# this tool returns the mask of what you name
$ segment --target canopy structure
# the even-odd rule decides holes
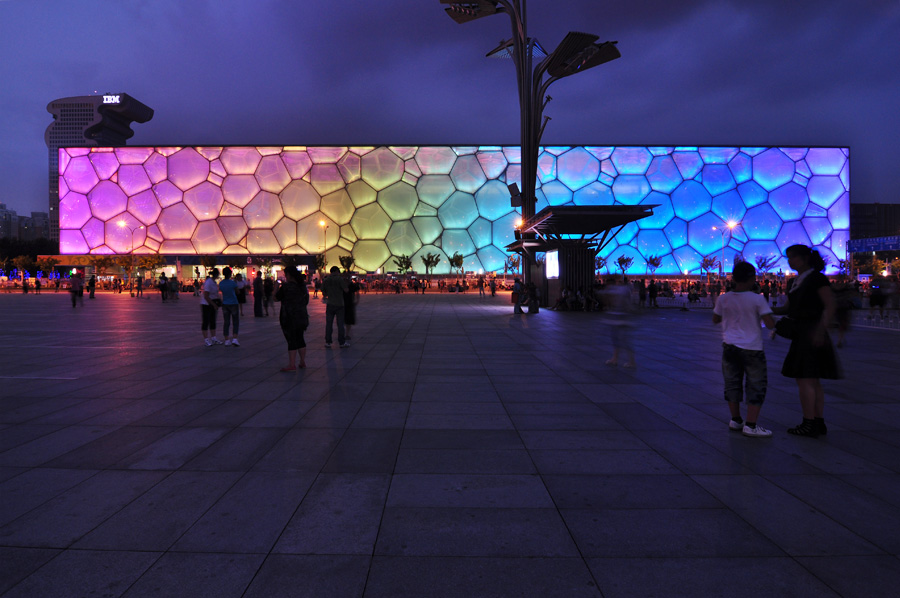
[[[569,206],[552,206],[545,208],[533,217],[523,222],[519,227],[516,241],[506,246],[507,251],[524,252],[540,252],[574,246],[589,247],[596,252],[612,241],[625,225],[652,215],[653,209],[660,204],[643,204],[639,205]]]

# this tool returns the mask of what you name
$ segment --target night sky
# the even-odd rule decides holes
[[[55,98],[109,92],[126,92],[156,110],[150,123],[134,125],[130,145],[427,145],[518,144],[518,108],[512,62],[483,57],[511,32],[507,15],[497,15],[464,25],[453,23],[438,0],[319,1],[275,0],[0,0],[0,201],[22,213],[47,210],[47,150],[42,137],[52,119],[45,106]],[[900,0],[681,0],[529,0],[529,32],[550,52],[570,29],[597,34],[602,40],[617,40],[623,58],[555,83],[546,114],[552,117],[542,143],[549,145],[838,145],[851,147],[851,197],[854,202],[900,203],[900,171],[895,153],[900,134]]]

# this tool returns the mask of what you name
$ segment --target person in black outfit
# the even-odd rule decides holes
[[[786,304],[773,310],[778,314],[787,314],[796,324],[790,347],[782,368],[782,375],[796,379],[803,416],[803,422],[787,431],[793,435],[816,437],[827,433],[824,418],[824,392],[820,379],[836,379],[841,377],[838,361],[827,330],[836,313],[836,303],[827,278],[822,274],[825,264],[819,253],[804,245],[794,245],[787,248],[786,253],[790,267],[798,272],[786,294]]]
[[[262,275],[262,271],[257,271],[256,276],[253,281],[254,311],[254,317],[263,317],[263,297],[264,293]]]
[[[264,300],[263,305],[265,312],[265,316],[269,316],[269,306],[272,302],[272,299],[274,291],[274,284],[273,280],[271,276],[267,276],[264,280],[263,284],[264,296]]]
[[[306,345],[304,337],[304,333],[309,324],[307,308],[309,301],[309,295],[304,274],[300,273],[295,267],[289,267],[284,270],[286,278],[285,282],[279,289],[276,297],[281,303],[279,322],[288,345],[288,365],[280,370],[284,372],[292,372],[306,367],[305,357],[306,353]]]

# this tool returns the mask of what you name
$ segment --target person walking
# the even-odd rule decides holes
[[[309,301],[309,294],[306,284],[305,276],[294,267],[289,267],[284,270],[286,281],[280,286],[275,296],[276,300],[280,302],[279,323],[288,345],[288,365],[280,370],[283,372],[291,372],[305,368],[306,345],[304,335],[309,323],[307,308]]]
[[[772,310],[777,314],[786,314],[793,323],[791,344],[782,368],[783,376],[796,379],[803,418],[801,424],[789,429],[788,433],[799,436],[816,437],[827,434],[824,416],[824,391],[820,379],[837,379],[841,377],[838,360],[827,331],[836,314],[836,303],[828,280],[821,272],[826,265],[818,252],[805,245],[792,245],[786,249],[789,267],[799,273],[787,290],[784,304]]]
[[[254,309],[254,317],[263,317],[263,301],[264,293],[262,275],[262,271],[257,271],[256,276],[253,281]]]
[[[143,297],[143,276],[138,276],[136,282],[136,297],[139,298]]]
[[[330,275],[325,278],[322,285],[323,296],[326,300],[326,307],[325,348],[332,348],[334,320],[337,319],[338,341],[341,348],[348,348],[350,343],[346,343],[344,313],[344,293],[348,292],[349,286],[346,280],[340,273],[340,269],[336,266],[331,266]]]
[[[88,282],[89,299],[95,299],[96,280],[96,276],[92,275]],[[83,287],[80,292],[83,294]],[[83,283],[83,279],[81,282]]]
[[[759,438],[771,437],[772,431],[757,425],[759,415],[767,390],[767,368],[760,325],[760,319],[772,331],[775,327],[772,311],[765,298],[755,292],[756,270],[749,262],[738,262],[733,269],[734,290],[727,292],[719,298],[714,307],[712,320],[714,324],[722,323],[723,342],[722,367],[724,382],[724,395],[730,410],[729,430],[742,432],[745,436]],[[748,405],[746,422],[741,418],[740,405],[745,397]]]
[[[207,271],[207,276],[203,284],[203,288],[200,301],[202,321],[201,328],[205,346],[209,347],[224,344],[216,336],[216,316],[218,309],[221,305],[221,300],[218,286],[215,280],[219,277],[219,272],[217,268],[213,268]]]
[[[247,285],[243,278],[242,274],[238,273],[234,278],[236,285],[236,294],[238,302],[240,316],[244,316],[243,309],[246,302]]]
[[[223,335],[225,339],[224,346],[241,346],[238,339],[239,327],[239,303],[237,293],[237,282],[232,279],[232,269],[226,266],[223,271],[224,280],[219,285],[219,291],[221,295],[223,318]],[[232,321],[233,323],[233,335],[229,334]]]
[[[273,305],[274,282],[271,276],[266,276],[263,282],[264,300],[263,305],[266,317],[269,317],[269,309],[270,305]]]
[[[351,332],[352,326],[356,324],[356,307],[359,301],[359,294],[360,288],[355,279],[351,279],[348,283],[348,291],[344,293],[344,306],[345,340],[351,340]]]
[[[76,302],[83,307],[83,302],[84,282],[80,272],[77,272],[70,277],[70,287],[69,289],[73,308],[76,308]]]

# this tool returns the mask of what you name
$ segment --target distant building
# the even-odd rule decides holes
[[[18,215],[16,211],[8,209],[5,203],[0,203],[0,238],[17,239],[29,241],[41,238],[49,239],[49,214],[42,212],[32,212],[30,216]]]
[[[124,146],[133,133],[130,127],[132,122],[144,123],[150,120],[154,113],[152,109],[125,93],[90,96],[82,96],[57,99],[48,104],[47,111],[53,115],[54,121],[45,131],[45,141],[49,150],[49,237],[56,242],[59,238],[59,192],[58,151],[60,147],[85,146]]]
[[[0,239],[7,238],[16,238],[18,235],[18,216],[16,211],[8,209],[5,203],[0,203]]]
[[[900,204],[860,203],[850,203],[850,219],[851,239],[857,239],[893,236],[900,235]]]

